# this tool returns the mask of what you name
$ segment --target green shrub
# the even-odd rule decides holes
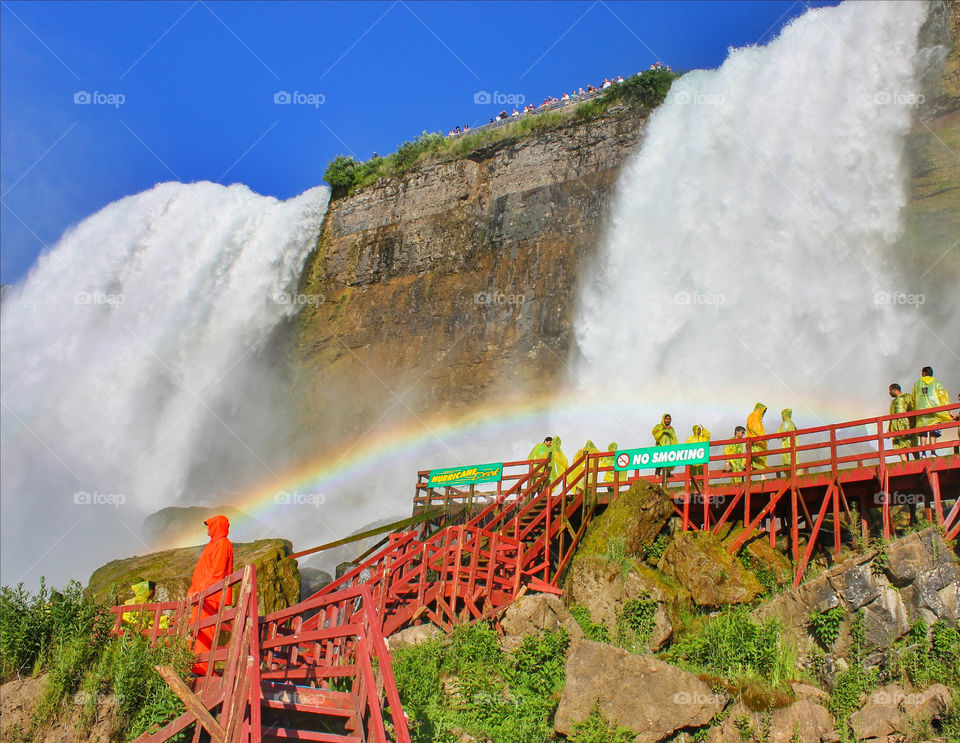
[[[599,704],[595,703],[590,715],[583,722],[574,724],[572,734],[566,739],[571,743],[630,743],[637,735],[629,729],[607,721],[599,708]]]
[[[440,638],[415,646],[398,649],[394,656],[393,667],[401,700],[409,718],[412,740],[418,743],[459,741],[463,733],[496,743],[540,743],[552,739],[552,719],[564,681],[564,661],[569,639],[565,630],[526,638],[513,654],[499,651],[497,634],[488,624],[457,626],[451,639]]]
[[[582,605],[574,605],[569,608],[570,613],[584,632],[585,638],[591,641],[609,643],[610,637],[608,628],[602,623],[593,622],[588,608]]]
[[[658,603],[652,599],[648,592],[642,596],[625,602],[618,618],[617,645],[632,652],[646,652],[648,648],[648,642],[655,626],[655,617]]]
[[[914,624],[908,637],[894,644],[888,653],[886,671],[891,679],[908,681],[915,688],[924,688],[935,683],[940,683],[956,689],[960,689],[960,629],[948,625],[943,620],[939,620],[928,630],[927,626],[921,621]]]
[[[343,155],[339,155],[334,160],[329,163],[323,176],[325,181],[332,187],[335,192],[343,192],[350,188],[355,182],[357,171],[360,165],[354,158]]]
[[[72,580],[63,591],[49,590],[42,579],[40,589],[35,595],[25,590],[22,584],[13,589],[5,586],[0,589],[0,664],[4,681],[19,675],[32,675],[48,663],[52,649],[68,643],[75,638],[88,638],[95,631],[102,633],[110,619],[103,616],[103,611],[84,598],[82,585]]]
[[[781,622],[772,618],[757,623],[745,607],[725,608],[715,616],[706,620],[699,632],[685,634],[666,652],[666,658],[672,662],[693,671],[707,673],[731,679],[760,679],[774,686],[793,677],[795,656],[784,641]]]
[[[810,619],[810,632],[825,648],[830,649],[839,636],[841,623],[847,612],[843,606],[839,605],[822,612],[814,613]]]
[[[42,581],[38,594],[29,594],[20,584],[16,589],[0,588],[0,645],[5,679],[26,673],[46,673],[46,682],[32,721],[32,738],[46,725],[61,716],[70,717],[73,704],[82,706],[81,722],[89,727],[93,721],[98,701],[113,696],[117,707],[112,738],[133,739],[152,726],[164,724],[183,710],[181,702],[154,669],[154,665],[171,665],[186,679],[192,654],[185,640],[150,647],[146,638],[138,634],[129,634],[119,637],[109,635],[113,616],[85,595],[79,583],[71,581],[63,591],[48,590]]]

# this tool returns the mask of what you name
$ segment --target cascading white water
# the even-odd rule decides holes
[[[600,259],[583,287],[575,331],[580,352],[573,381],[583,389],[638,391],[659,405],[700,408],[709,420],[718,410],[741,409],[744,417],[758,398],[775,410],[791,406],[809,426],[826,414],[885,413],[887,384],[896,379],[912,384],[923,364],[957,367],[948,345],[960,337],[960,315],[954,305],[946,326],[931,322],[932,285],[943,280],[933,271],[921,279],[901,274],[893,249],[902,229],[901,209],[906,201],[903,149],[919,101],[918,32],[927,11],[926,3],[860,2],[810,11],[794,21],[769,46],[733,50],[720,70],[688,73],[675,82],[665,103],[651,117],[642,147],[621,175],[611,224]]]
[[[216,487],[229,488],[231,477],[269,477],[281,444],[273,439],[281,416],[269,378],[271,332],[305,300],[295,292],[304,261],[316,240],[329,199],[329,190],[320,186],[286,202],[255,194],[241,185],[167,183],[109,205],[70,231],[42,258],[22,286],[5,296],[2,308],[2,583],[33,582],[42,574],[61,584],[66,577],[86,577],[93,568],[116,556],[150,551],[138,536],[143,516],[188,494],[211,483],[203,476],[206,465],[214,467]]]

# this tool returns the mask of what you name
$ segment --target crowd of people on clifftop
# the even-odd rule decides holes
[[[606,78],[598,85],[588,84],[585,90],[582,86],[576,90],[563,93],[560,97],[552,96],[545,97],[542,103],[538,105],[531,103],[522,104],[521,110],[514,106],[512,113],[502,110],[494,117],[490,118],[487,126],[511,119],[517,119],[525,115],[535,114],[553,106],[575,103],[581,100],[591,97],[625,81],[622,75]],[[469,124],[462,127],[458,126],[448,132],[448,137],[453,137],[470,132]],[[649,71],[663,70],[671,71],[671,66],[662,64],[658,61],[650,65]],[[642,75],[639,71],[636,75]]]

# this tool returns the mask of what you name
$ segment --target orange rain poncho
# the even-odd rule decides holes
[[[755,406],[754,411],[748,415],[746,422],[747,438],[762,436],[766,434],[762,421],[763,416],[767,408],[764,404],[758,402]],[[766,452],[768,448],[768,441],[759,441],[751,442],[752,461],[751,465],[753,469],[764,469],[767,467],[766,456],[757,456],[758,453]]]
[[[229,520],[224,516],[217,514],[206,521],[210,541],[203,550],[196,566],[187,595],[196,593],[214,584],[233,573],[233,546],[227,537],[229,532]],[[210,651],[213,643],[214,627],[207,627],[199,631],[194,647],[194,654]],[[222,598],[222,591],[205,598],[200,613],[200,620],[218,613]],[[199,675],[205,674],[207,670],[207,663],[193,663],[193,672]],[[196,607],[190,620],[196,619]]]

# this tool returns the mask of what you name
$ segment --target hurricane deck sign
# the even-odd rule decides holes
[[[454,486],[499,481],[502,476],[503,463],[486,464],[433,470],[430,471],[428,487]]]
[[[649,468],[669,467],[681,465],[691,465],[704,464],[709,461],[710,446],[708,442],[697,442],[687,444],[619,450],[615,460],[615,470],[620,471]]]

